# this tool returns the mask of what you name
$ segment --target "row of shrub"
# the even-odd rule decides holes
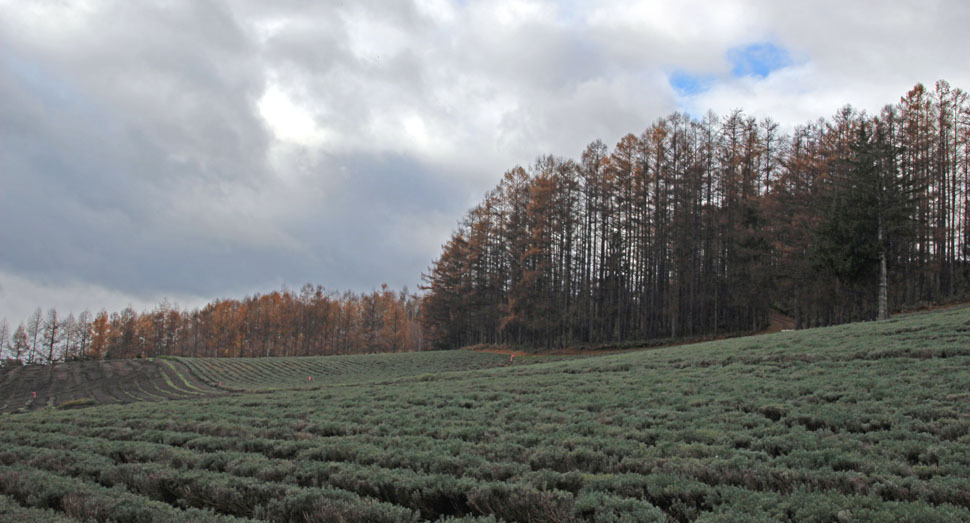
[[[348,365],[334,381],[299,390],[37,413],[0,418],[0,463],[6,471],[31,469],[81,482],[94,490],[123,488],[133,496],[178,510],[201,509],[228,517],[270,517],[271,511],[287,514],[331,512],[350,520],[365,518],[551,520],[741,520],[754,519],[824,521],[885,518],[895,513],[916,520],[970,520],[970,426],[965,419],[970,356],[841,358],[840,353],[872,350],[885,329],[919,328],[919,321],[906,319],[892,324],[778,335],[714,345],[592,358],[447,372],[448,365],[461,366],[461,353],[447,353],[448,361],[424,370],[400,358],[374,373],[355,376],[365,364]],[[934,334],[948,351],[954,344],[945,334],[955,329],[952,317],[945,326],[893,334],[901,337]],[[25,499],[14,490],[0,492],[24,509],[66,511],[63,499],[50,506]],[[267,361],[268,368],[280,376],[296,363]],[[481,364],[480,355],[470,354],[468,366]],[[798,348],[812,345],[810,358]],[[886,350],[902,349],[893,339]]]

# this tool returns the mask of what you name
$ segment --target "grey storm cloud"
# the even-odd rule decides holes
[[[413,2],[189,1],[167,2],[0,1],[0,314],[17,323],[36,306],[79,309],[146,307],[167,297],[194,307],[210,300],[314,282],[335,290],[369,291],[383,283],[414,288],[465,210],[515,164],[529,165],[540,153],[577,157],[585,144],[599,137],[610,143],[674,110],[726,112],[738,106],[792,124],[830,114],[845,102],[875,110],[918,82],[947,78],[956,86],[968,87],[968,74],[953,49],[967,49],[967,37],[951,27],[968,16],[963,2],[837,3],[783,7],[775,2],[586,2],[417,0]],[[731,52],[766,41],[792,56],[790,64],[757,78],[731,76]],[[677,92],[671,77],[704,79],[698,92]]]

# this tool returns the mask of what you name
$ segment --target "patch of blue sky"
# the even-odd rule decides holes
[[[691,96],[708,90],[714,82],[714,78],[709,75],[697,74],[693,74],[680,70],[674,70],[668,77],[668,81],[679,96]]]
[[[774,71],[787,67],[793,63],[790,53],[785,49],[770,42],[758,42],[742,47],[730,49],[727,53],[727,59],[732,66],[731,73],[733,77],[748,77],[765,78]]]

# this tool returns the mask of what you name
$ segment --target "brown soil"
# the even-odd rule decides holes
[[[170,399],[206,397],[225,393],[200,381],[181,362],[170,360],[138,360],[83,361],[44,365],[17,366],[0,369],[0,413],[32,410],[49,406],[57,407],[69,402],[90,404],[128,403],[138,401],[154,401]]]
[[[763,334],[779,332],[783,330],[790,330],[795,328],[795,319],[785,315],[775,310],[772,310],[769,316],[769,326],[757,334]]]
[[[494,347],[482,348],[474,348],[470,349],[477,352],[499,354],[510,355],[514,355],[515,357],[530,356],[536,356],[541,354],[536,354],[523,351],[509,350],[498,347]],[[543,355],[548,355],[552,353],[544,353]]]

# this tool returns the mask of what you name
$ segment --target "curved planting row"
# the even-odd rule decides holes
[[[966,335],[970,320],[968,312],[899,321],[534,365],[506,365],[463,372],[404,374],[403,365],[384,368],[385,381],[346,379],[337,386],[284,390],[268,394],[236,394],[188,402],[147,402],[90,409],[84,412],[47,411],[0,417],[0,495],[10,511],[98,520],[180,520],[231,518],[283,521],[446,521],[458,518],[486,521],[970,521],[970,426],[965,409],[970,380]],[[931,357],[924,357],[907,332],[934,333]],[[118,509],[101,503],[113,492],[125,492]],[[295,372],[283,362],[267,362],[266,372]],[[148,510],[122,517],[125,506]],[[77,495],[65,490],[68,480],[79,485]],[[244,372],[238,365],[218,372]]]
[[[218,389],[211,387],[194,377],[181,362],[166,359],[146,360],[138,359],[70,362],[44,366],[21,366],[0,370],[0,412],[16,412],[48,407],[68,408],[103,404],[205,397],[219,393]]]
[[[179,362],[183,363],[199,380],[211,386],[240,391],[313,387],[330,384],[341,384],[368,381],[383,381],[418,375],[501,367],[509,365],[508,356],[467,351],[438,351],[436,352],[304,357],[238,358],[178,358]]]
[[[103,404],[205,397],[229,391],[284,389],[363,381],[379,381],[417,375],[505,366],[508,361],[501,355],[462,351],[428,353],[358,355],[296,358],[221,359],[217,358],[175,358],[68,362],[49,366],[24,366],[0,369],[0,412],[28,411],[46,407],[69,408]]]

